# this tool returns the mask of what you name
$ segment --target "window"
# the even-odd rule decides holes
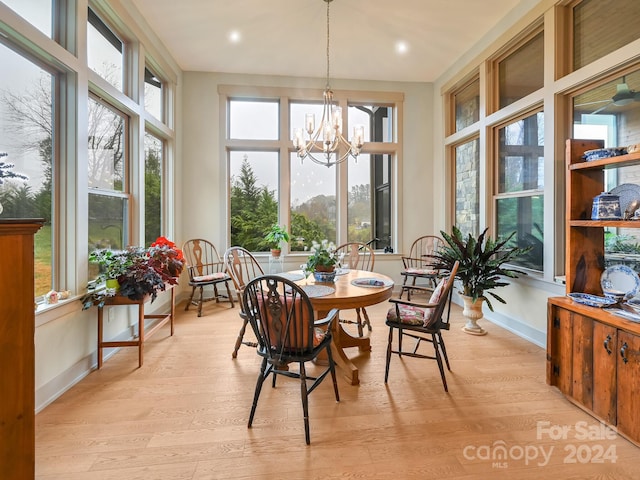
[[[301,163],[296,153],[292,151],[290,158],[291,180],[290,184],[291,198],[291,236],[296,240],[290,245],[291,250],[304,250],[310,248],[312,240],[319,241],[326,239],[334,243],[338,242],[336,228],[337,223],[336,186],[336,167],[328,168],[308,160]]]
[[[498,160],[496,164],[497,188],[495,200],[495,213],[498,236],[505,237],[515,231],[516,235],[513,240],[519,247],[534,246],[528,255],[517,260],[514,264],[540,271],[543,271],[544,211],[543,207],[544,193],[544,117],[542,112],[537,112],[497,129]]]
[[[89,253],[95,249],[101,248],[122,249],[128,245],[128,212],[129,204],[128,183],[125,152],[127,152],[127,132],[128,118],[120,112],[96,99],[89,98],[88,176],[89,197],[88,208],[88,239]],[[93,278],[98,272],[92,270],[96,265],[91,265],[89,278]]]
[[[544,80],[544,32],[540,31],[532,38],[507,56],[498,62],[499,109],[503,108],[509,105],[533,92],[542,88]]]
[[[55,0],[2,0],[6,5],[46,35],[52,38],[52,5]]]
[[[459,131],[479,121],[479,103],[480,99],[479,90],[479,79],[477,78],[464,86],[459,90],[452,94],[455,111],[455,132]]]
[[[478,138],[462,144],[455,147],[455,224],[464,236],[471,234],[476,236],[480,233],[479,214],[479,197],[480,193],[479,188],[479,140]]]
[[[640,3],[636,0],[618,0],[612,2],[597,0],[582,0],[576,4],[573,10],[573,69],[576,70],[594,61],[635,40],[640,38],[640,27],[637,20],[640,16]]]
[[[399,147],[394,139],[398,134],[394,129],[398,94],[385,94],[393,101],[351,102],[334,91],[334,101],[347,112],[343,135],[352,130],[354,125],[365,125],[365,146],[357,161],[349,158],[346,163],[328,168],[316,164],[309,159],[299,160],[290,140],[294,128],[304,126],[306,114],[313,113],[318,124],[322,114],[322,104],[316,99],[289,99],[290,93],[287,89],[266,89],[264,98],[256,97],[255,88],[251,89],[251,97],[242,97],[243,87],[221,87],[228,120],[225,134],[229,165],[230,215],[231,244],[240,245],[252,251],[268,251],[268,246],[263,239],[265,233],[274,222],[288,226],[292,239],[287,248],[291,251],[303,251],[310,248],[312,241],[329,240],[337,244],[349,241],[375,241],[374,246],[379,249],[392,245],[392,171]],[[288,113],[287,127],[280,123],[282,110]],[[371,148],[376,153],[367,151],[367,144],[377,145]],[[340,232],[340,224],[348,227]],[[347,179],[340,182],[341,174]]]
[[[163,96],[164,92],[162,82],[156,74],[151,71],[148,67],[145,67],[144,88],[144,97],[145,109],[158,120],[163,121]]]
[[[162,233],[163,218],[162,214],[163,198],[163,162],[164,142],[155,136],[147,132],[144,138],[145,162],[145,246],[150,246]]]
[[[52,116],[56,77],[7,47],[0,43],[0,62],[4,67],[4,73],[0,77],[0,203],[4,209],[0,215],[5,218],[45,218],[45,225],[35,235],[35,294],[39,297],[52,289],[55,284],[53,276],[54,253],[55,249],[54,224],[54,144],[56,140],[55,123]]]
[[[229,152],[230,190],[230,217],[231,245],[243,247],[251,251],[266,251],[269,247],[263,242],[265,234],[274,223],[278,223],[278,188],[279,156],[278,152],[256,151],[244,151],[238,150]]]
[[[88,63],[90,68],[117,89],[123,92],[124,59],[123,61],[124,44],[108,26],[89,8],[88,13],[87,43]]]

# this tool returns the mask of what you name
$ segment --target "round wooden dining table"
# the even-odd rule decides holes
[[[392,296],[394,283],[389,277],[375,272],[356,270],[340,270],[332,283],[320,283],[315,281],[313,276],[295,282],[303,287],[309,296],[317,317],[322,318],[332,309],[336,308],[342,310],[366,307],[385,301]],[[350,335],[336,319],[332,326],[332,353],[335,364],[341,369],[349,383],[353,385],[359,384],[358,369],[347,356],[344,349],[357,346],[361,352],[367,352],[371,350],[370,340],[368,336],[359,337]],[[315,287],[329,287],[324,289]],[[331,289],[335,291],[327,293]]]

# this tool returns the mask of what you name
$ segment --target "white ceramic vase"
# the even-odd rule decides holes
[[[466,333],[479,336],[488,334],[486,333],[488,332],[478,325],[477,321],[483,318],[483,314],[482,307],[484,299],[480,298],[474,302],[472,297],[461,295],[464,303],[463,315],[467,321],[462,330]]]

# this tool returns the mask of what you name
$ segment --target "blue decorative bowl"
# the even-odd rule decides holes
[[[314,277],[316,281],[316,282],[323,283],[333,283],[335,279],[336,273],[335,271],[331,272],[324,272],[314,271]]]

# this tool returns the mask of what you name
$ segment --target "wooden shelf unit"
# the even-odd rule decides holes
[[[98,305],[98,339],[97,343],[98,369],[102,368],[103,360],[103,349],[113,347],[138,347],[138,359],[139,367],[143,366],[144,354],[144,341],[149,338],[168,322],[170,323],[170,335],[173,336],[174,332],[175,304],[175,292],[174,285],[166,285],[171,294],[170,311],[165,314],[144,314],[145,305],[150,299],[149,295],[145,296],[142,300],[132,300],[127,297],[117,295],[106,299],[104,305],[112,307],[119,306],[138,305],[138,337],[131,340],[127,340],[105,341],[103,337],[103,329],[104,307]],[[153,322],[148,324],[150,328],[147,330],[146,319]]]
[[[567,297],[557,297],[548,299],[547,338],[547,383],[557,387],[567,398],[605,423],[616,427],[618,433],[640,446],[640,324],[624,319],[604,309],[577,304]],[[588,162],[581,159],[586,150],[603,148],[603,141],[569,139],[566,150],[567,175],[566,184],[566,293],[577,292],[602,295],[600,277],[605,268],[604,257],[604,227],[640,228],[640,221],[607,220],[595,221],[590,219],[593,198],[605,191],[604,170],[640,164],[640,153],[636,153]]]

